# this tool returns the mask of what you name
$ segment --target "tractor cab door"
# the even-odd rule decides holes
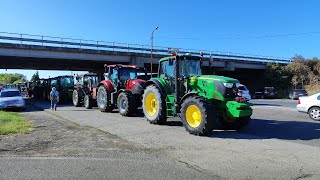
[[[118,87],[119,80],[118,77],[118,70],[117,68],[109,67],[108,74],[107,80],[108,78],[111,82],[113,86],[114,87]]]
[[[159,71],[158,73],[160,78],[163,78],[168,86],[168,88],[170,92],[170,94],[173,94],[175,91],[175,64],[176,60],[175,57],[172,57],[170,60],[166,61],[162,61],[159,67]]]

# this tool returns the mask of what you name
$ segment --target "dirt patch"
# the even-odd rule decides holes
[[[112,156],[119,155],[126,153],[132,153],[140,151],[146,152],[148,150],[126,141],[118,137],[96,129],[94,128],[80,126],[69,121],[31,106],[29,106],[26,112],[21,112],[22,116],[31,121],[33,125],[33,130],[28,134],[23,134],[8,136],[0,136],[0,156],[70,156],[75,157],[79,156],[94,157],[105,157],[112,154]]]

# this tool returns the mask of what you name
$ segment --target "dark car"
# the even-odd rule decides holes
[[[264,87],[263,89],[256,91],[255,91],[254,95],[253,95],[255,99],[271,98],[275,98],[277,97],[277,93],[274,87]]]
[[[297,99],[302,96],[308,96],[308,95],[305,89],[294,89],[293,91],[289,93],[289,98],[292,99]]]

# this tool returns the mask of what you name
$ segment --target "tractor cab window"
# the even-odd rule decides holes
[[[94,87],[98,85],[98,77],[96,76],[85,76],[84,79],[84,84],[85,86],[89,86],[90,82],[90,80],[92,84],[90,85]]]
[[[118,74],[118,70],[114,68],[110,69],[110,82],[111,81],[115,86],[117,84]],[[105,75],[109,75],[109,74],[107,74]],[[106,79],[108,79],[107,76]]]
[[[50,82],[51,87],[56,87],[57,85],[57,81],[58,80],[55,79],[51,80],[51,84]]]
[[[175,61],[174,59],[172,64],[169,63],[169,61],[164,61],[161,63],[160,68],[159,76],[163,78],[164,77],[169,77],[173,78],[174,76],[174,67]]]
[[[74,81],[76,85],[82,85],[83,83],[83,76],[77,76],[79,75],[75,76]]]
[[[131,79],[137,79],[137,70],[132,68],[123,68],[119,70],[120,72],[120,81],[123,82],[130,78]]]
[[[62,77],[60,81],[62,81],[60,83],[62,84],[60,85],[67,86],[73,86],[74,82],[73,84],[73,78],[69,77]]]
[[[197,76],[201,75],[202,71],[201,73],[201,64],[199,60],[181,60],[180,63],[180,74],[182,77],[186,77]]]

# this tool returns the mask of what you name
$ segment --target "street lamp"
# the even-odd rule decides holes
[[[158,29],[158,26],[156,26],[156,28],[152,31],[151,36],[150,40],[151,38],[151,77],[152,79],[153,67],[152,69],[153,63],[152,64],[153,59],[153,41],[154,35],[153,37],[154,32]]]

